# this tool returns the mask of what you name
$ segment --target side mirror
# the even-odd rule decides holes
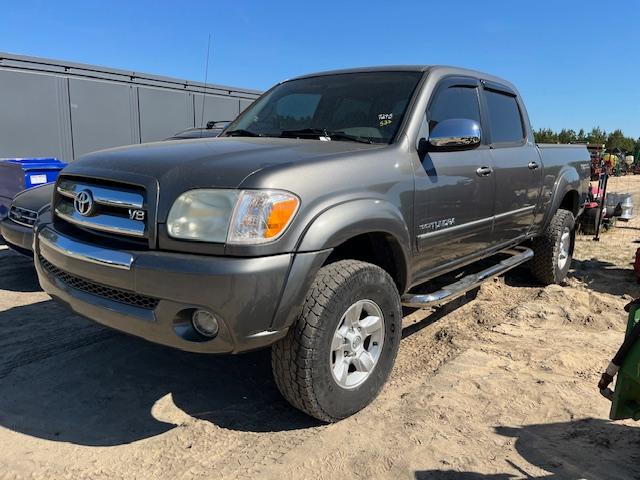
[[[444,120],[436,124],[430,134],[425,146],[429,150],[437,151],[450,150],[466,150],[475,148],[481,143],[481,130],[479,125],[475,120],[455,118]]]

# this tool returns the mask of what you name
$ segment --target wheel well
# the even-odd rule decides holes
[[[573,190],[566,193],[563,198],[558,208],[571,211],[573,213],[574,217],[578,215],[579,205],[578,193],[574,190]]]
[[[407,275],[405,259],[400,245],[396,239],[392,235],[382,232],[373,232],[359,235],[351,238],[334,248],[332,252],[325,262],[325,265],[331,263],[341,260],[350,259],[363,261],[374,264],[385,270],[392,278],[401,294],[403,293],[407,280]]]

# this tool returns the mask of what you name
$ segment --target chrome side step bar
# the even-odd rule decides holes
[[[436,292],[425,294],[406,294],[402,296],[401,301],[404,306],[415,308],[426,308],[436,306],[452,300],[475,288],[490,279],[500,275],[533,258],[534,253],[531,249],[524,247],[515,247],[496,253],[499,254],[508,254],[512,256],[501,261],[495,265],[477,273],[466,276],[454,283],[444,287]]]

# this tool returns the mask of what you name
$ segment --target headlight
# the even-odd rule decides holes
[[[228,243],[235,243],[252,244],[269,242],[277,238],[283,233],[297,211],[299,204],[299,198],[288,192],[269,190],[241,191],[231,223],[228,236]]]
[[[199,189],[184,193],[175,201],[169,213],[167,224],[169,235],[175,238],[218,243],[249,244],[258,244],[275,240],[283,233],[295,215],[300,203],[298,197],[288,192],[273,190],[219,190]]]
[[[174,238],[219,243],[225,243],[229,224],[237,198],[240,192],[236,190],[219,190],[199,189],[186,192],[179,196],[171,208],[167,221],[168,234]]]

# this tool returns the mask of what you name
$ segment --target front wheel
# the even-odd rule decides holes
[[[542,234],[534,239],[533,244],[534,257],[530,264],[531,271],[536,279],[545,285],[559,284],[566,278],[571,264],[575,241],[575,220],[572,212],[562,209],[558,209]]]
[[[333,422],[352,415],[372,402],[381,390],[393,367],[400,342],[402,313],[398,291],[389,274],[379,267],[361,261],[345,260],[327,265],[319,271],[305,300],[301,315],[285,337],[272,347],[272,367],[276,383],[281,393],[293,406],[322,421]]]

